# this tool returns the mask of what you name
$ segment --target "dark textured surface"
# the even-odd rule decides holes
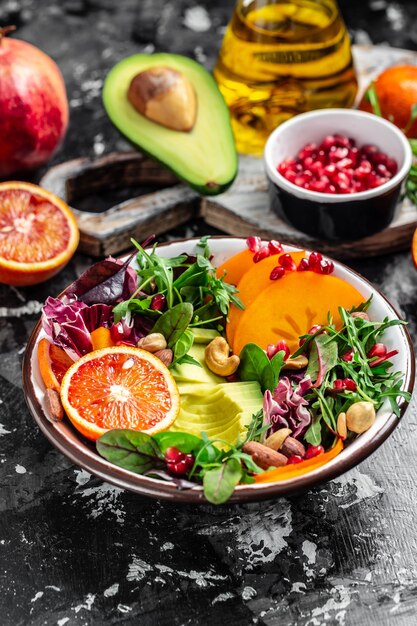
[[[374,456],[340,479],[295,499],[235,507],[205,507],[196,509],[147,500],[106,485],[71,464],[51,447],[35,426],[23,399],[20,368],[25,345],[47,295],[58,293],[90,263],[90,258],[78,254],[60,275],[45,285],[24,289],[0,286],[0,624],[138,624],[142,626],[195,624],[242,626],[249,625],[417,625],[417,536],[415,518],[417,499],[415,457],[417,413],[414,401],[399,429]],[[17,23],[18,36],[38,45],[55,58],[64,73],[71,105],[71,126],[63,147],[53,162],[127,147],[105,117],[100,100],[101,83],[108,69],[123,56],[139,50],[168,50],[190,54],[211,68],[233,3],[219,0],[197,3],[192,0],[64,0],[58,4],[46,0],[1,0],[0,23]],[[416,48],[417,16],[415,1],[402,4],[380,0],[346,2],[341,5],[355,39]],[[381,288],[409,321],[412,334],[416,336],[416,275],[407,253],[354,263],[355,267]],[[195,223],[185,230],[187,235],[204,228]]]

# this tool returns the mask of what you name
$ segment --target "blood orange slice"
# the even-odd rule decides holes
[[[46,338],[42,338],[38,344],[38,362],[42,379],[46,387],[59,392],[62,380],[65,374],[73,362],[63,349],[53,344]]]
[[[47,280],[63,268],[75,252],[79,241],[79,233],[76,221],[67,204],[55,195],[36,185],[20,182],[0,182],[0,282],[12,285],[22,286],[33,285]]]
[[[151,434],[165,430],[176,420],[180,407],[180,400],[177,386],[167,367],[154,355],[141,349],[127,346],[114,346],[91,352],[76,361],[65,374],[61,386],[61,400],[67,415],[77,430],[91,440],[96,440],[110,429],[121,428],[137,430]]]

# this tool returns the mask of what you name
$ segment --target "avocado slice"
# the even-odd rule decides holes
[[[179,55],[164,53],[155,54],[136,54],[123,60],[113,67],[106,78],[103,89],[103,102],[107,113],[113,123],[125,137],[142,150],[159,161],[170,169],[181,179],[203,195],[215,195],[223,192],[231,185],[237,173],[238,161],[230,120],[229,110],[211,74],[203,67],[192,59]],[[176,131],[149,120],[137,111],[129,101],[127,95],[130,83],[135,76],[151,67],[170,67],[186,76],[197,94],[197,114],[194,126],[190,132]]]

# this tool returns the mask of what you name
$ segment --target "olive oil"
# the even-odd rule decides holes
[[[225,34],[214,74],[220,89],[230,109],[237,148],[239,152],[249,154],[260,154],[268,135],[282,122],[299,113],[313,109],[335,107],[348,107],[353,104],[357,91],[357,83],[352,60],[349,37],[335,0],[239,0]]]

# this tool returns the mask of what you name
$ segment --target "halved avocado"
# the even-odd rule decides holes
[[[231,185],[237,173],[238,161],[230,120],[229,110],[211,74],[197,62],[184,56],[165,53],[137,54],[125,59],[112,68],[105,81],[103,89],[103,100],[106,111],[113,123],[123,135],[139,148],[169,168],[181,179],[203,195],[215,195],[223,192]],[[129,101],[127,95],[130,83],[135,76],[152,67],[169,67],[181,73],[189,80],[197,96],[197,115],[194,127],[188,132],[173,130],[152,121],[137,111]]]

